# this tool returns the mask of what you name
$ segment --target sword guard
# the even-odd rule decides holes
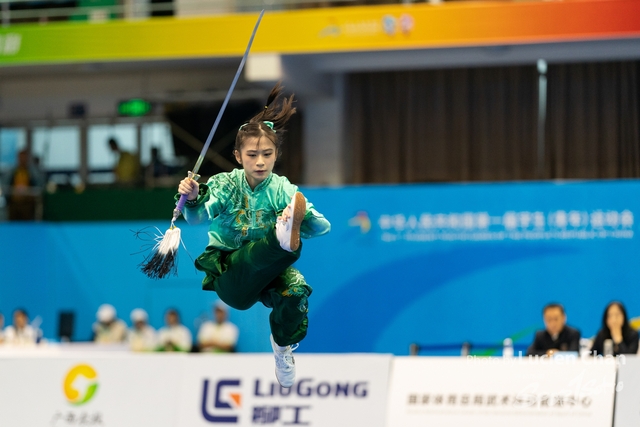
[[[191,171],[189,171],[188,174],[188,178],[193,180],[197,182],[200,179],[201,175],[194,173]]]

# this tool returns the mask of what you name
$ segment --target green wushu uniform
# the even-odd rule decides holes
[[[210,178],[206,184],[200,184],[198,198],[185,204],[184,215],[189,224],[210,223],[208,248],[195,260],[196,268],[207,273],[202,283],[203,289],[217,292],[220,298],[231,307],[244,311],[259,301],[271,309],[270,326],[275,342],[282,346],[298,343],[306,336],[308,321],[308,298],[312,290],[299,271],[291,266],[301,255],[302,243],[296,252],[288,252],[281,248],[275,233],[275,226],[277,218],[290,202],[298,187],[290,183],[287,178],[272,173],[252,190],[248,184],[243,169],[235,169],[231,172],[218,174]],[[330,223],[307,201],[306,214],[301,226],[301,238],[309,238],[320,236],[330,231]]]

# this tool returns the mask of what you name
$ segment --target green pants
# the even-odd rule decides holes
[[[270,328],[275,341],[280,347],[300,342],[306,336],[308,323],[308,298],[312,291],[311,287],[307,285],[301,273],[291,266],[300,256],[302,246],[295,252],[289,252],[282,249],[273,230],[260,240],[248,243],[236,251],[227,252],[209,248],[195,260],[196,268],[207,273],[202,283],[203,289],[215,291],[223,302],[238,310],[246,310],[259,301],[272,310],[270,314]]]

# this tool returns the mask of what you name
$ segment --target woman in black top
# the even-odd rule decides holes
[[[626,311],[622,303],[613,301],[609,304],[605,310],[602,322],[602,327],[596,336],[591,351],[593,355],[604,355],[604,340],[611,339],[613,343],[613,355],[624,354],[636,354],[638,350],[639,337],[637,332],[629,325]]]

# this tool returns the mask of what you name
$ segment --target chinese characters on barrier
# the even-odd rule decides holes
[[[63,412],[57,411],[51,419],[50,425],[53,427],[74,426],[84,427],[93,426],[103,426],[103,414],[99,412],[94,412],[90,413],[85,411],[81,412],[72,412],[74,411]]]
[[[302,411],[311,408],[310,406],[258,406],[253,408],[253,424],[274,424],[282,422],[283,425],[310,425],[310,423],[302,420]]]
[[[438,408],[436,407],[478,408],[515,407],[513,406],[536,408],[582,408],[586,409],[591,406],[592,400],[589,396],[561,395],[539,395],[533,394],[511,395],[505,394],[501,395],[495,394],[410,394],[407,401],[410,406],[429,407]]]

